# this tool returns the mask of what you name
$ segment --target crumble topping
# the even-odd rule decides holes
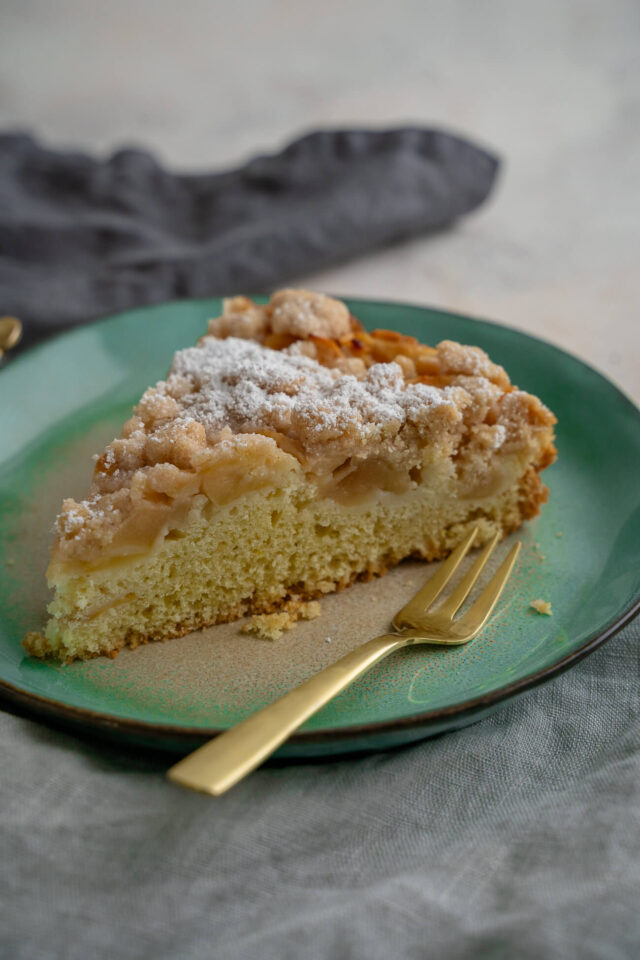
[[[352,445],[365,445],[395,435],[406,423],[418,427],[427,423],[437,406],[448,404],[451,410],[465,405],[465,396],[454,387],[437,388],[420,383],[405,384],[401,367],[396,363],[381,363],[370,367],[360,379],[337,368],[328,368],[307,357],[265,348],[258,343],[231,337],[221,340],[206,336],[199,346],[181,351],[176,355],[168,380],[155,388],[162,404],[174,374],[190,381],[193,392],[183,396],[176,422],[180,427],[193,420],[203,425],[208,442],[216,442],[223,428],[228,427],[235,432],[260,433],[273,430],[288,436],[306,453],[317,443],[350,437]]]
[[[472,377],[484,378],[500,387],[505,388],[510,385],[509,378],[503,368],[493,363],[484,351],[477,347],[462,345],[453,341],[445,341],[439,345],[438,352],[440,367],[443,374],[453,373],[466,375]]]
[[[402,474],[408,484],[411,471],[421,467],[427,446],[435,455],[452,456],[458,478],[471,488],[490,483],[489,466],[494,453],[533,449],[534,461],[541,469],[554,459],[550,428],[556,419],[537,398],[512,387],[505,371],[478,349],[443,340],[435,349],[419,343],[415,338],[384,330],[367,332],[340,301],[308,291],[287,289],[276,292],[265,306],[239,296],[224,301],[223,315],[209,322],[209,331],[196,346],[177,352],[167,379],[147,390],[122,432],[97,459],[89,497],[79,503],[66,499],[57,522],[58,540],[53,550],[58,557],[83,561],[101,549],[118,547],[134,534],[152,540],[171,509],[205,495],[217,503],[240,485],[298,470],[317,478],[353,476],[354,481],[391,483],[390,473]],[[242,459],[242,473],[229,465]],[[371,464],[368,475],[357,471]]]
[[[223,316],[209,321],[209,333],[217,337],[234,336],[256,339],[268,332],[303,339],[313,336],[330,339],[337,339],[350,333],[352,326],[352,319],[346,305],[340,301],[322,294],[305,290],[283,289],[273,293],[267,307],[256,304],[247,297],[239,296],[225,299],[223,303]]]
[[[271,327],[274,333],[287,333],[302,339],[313,335],[324,338],[337,339],[348,334],[351,328],[349,311],[345,304],[322,294],[299,290],[283,289],[273,294],[270,300],[271,314]]]

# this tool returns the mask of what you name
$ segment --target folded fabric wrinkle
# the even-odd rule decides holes
[[[163,168],[149,151],[124,149],[103,160],[78,152],[51,150],[26,133],[0,133],[0,312],[20,317],[26,330],[21,346],[28,346],[54,332],[121,310],[173,299],[266,291],[280,283],[408,237],[443,229],[487,200],[500,165],[497,156],[463,138],[439,130],[409,127],[385,130],[319,130],[300,137],[275,154],[257,156],[232,171],[181,175]]]

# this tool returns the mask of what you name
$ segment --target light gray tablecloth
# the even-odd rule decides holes
[[[0,955],[7,960],[147,960],[360,958],[383,960],[402,958],[616,958],[640,957],[640,724],[639,719],[640,623],[638,619],[603,648],[555,681],[528,693],[476,726],[395,752],[333,762],[262,769],[219,800],[182,791],[164,780],[162,761],[87,742],[2,713]]]

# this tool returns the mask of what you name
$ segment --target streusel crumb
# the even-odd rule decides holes
[[[242,628],[242,633],[254,633],[260,638],[273,641],[279,639],[285,631],[291,629],[299,619],[310,620],[320,617],[321,609],[318,601],[302,601],[294,599],[289,601],[283,610],[273,613],[254,615]]]
[[[552,615],[552,607],[550,602],[540,599],[531,601],[530,606],[540,614],[550,616]]]

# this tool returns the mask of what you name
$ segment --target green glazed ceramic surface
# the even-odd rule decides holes
[[[432,566],[416,563],[403,565],[386,577],[322,600],[323,615],[272,644],[239,634],[237,625],[217,627],[191,637],[124,652],[114,661],[104,659],[62,666],[26,658],[20,644],[26,630],[41,628],[46,618],[44,578],[50,529],[62,496],[83,496],[93,467],[89,456],[115,435],[145,387],[163,377],[176,350],[194,343],[220,308],[219,299],[164,304],[121,314],[62,336],[10,362],[0,373],[0,698],[6,706],[107,735],[175,750],[186,750],[265,704],[290,686],[375,634],[386,631],[390,617],[432,572]],[[575,358],[542,341],[501,326],[422,307],[365,301],[349,301],[352,311],[368,328],[389,327],[431,343],[451,339],[480,346],[508,370],[513,382],[539,396],[557,415],[558,462],[544,473],[552,495],[541,516],[517,534],[524,546],[520,563],[487,630],[471,644],[457,649],[412,647],[384,661],[314,717],[279,753],[293,757],[383,748],[458,727],[482,718],[511,696],[550,677],[588,653],[638,611],[640,589],[640,412],[605,378]],[[554,616],[540,616],[530,608],[531,599],[550,600]]]

